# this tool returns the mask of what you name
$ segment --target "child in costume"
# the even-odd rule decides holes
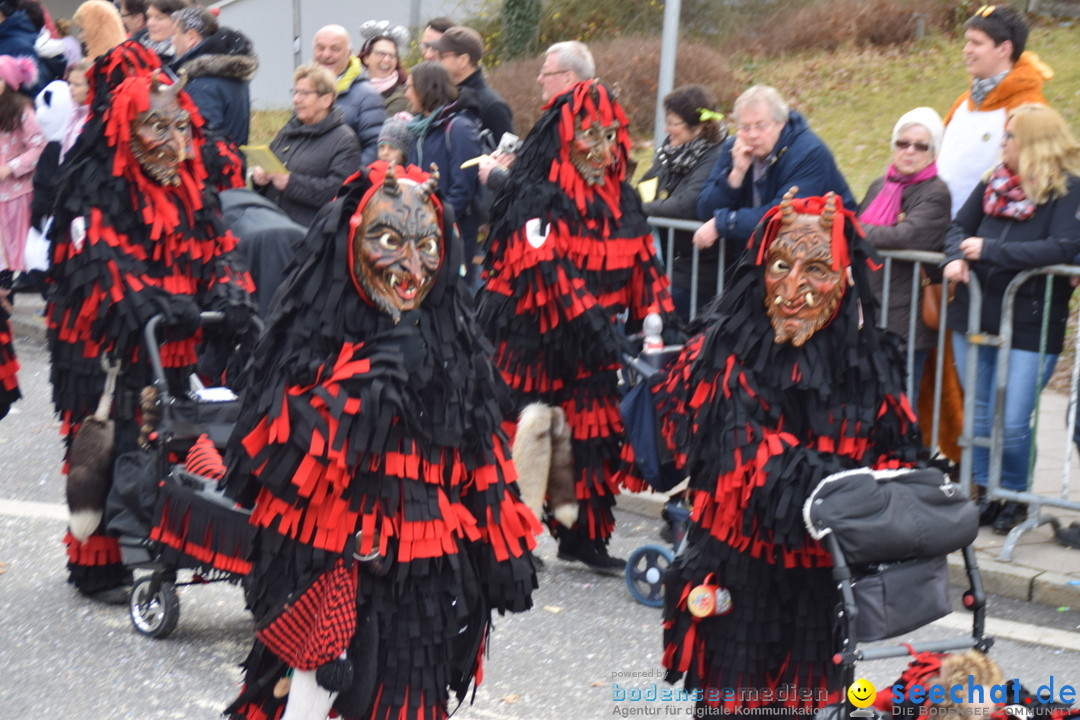
[[[229,446],[227,492],[252,509],[251,522],[257,529],[244,589],[257,629],[240,697],[225,711],[234,719],[324,720],[331,709],[343,718],[439,720],[448,716],[449,690],[460,700],[480,673],[492,612],[529,610],[536,579],[531,550],[541,526],[516,496],[516,475],[501,423],[509,408],[507,390],[490,361],[491,348],[473,321],[460,269],[463,249],[452,237],[450,210],[434,192],[437,176],[377,161],[346,184],[335,201],[319,212],[271,313],[270,323],[255,351],[243,391],[244,407]]]
[[[832,663],[834,610],[838,600],[829,554],[807,534],[802,517],[803,502],[821,479],[840,470],[869,466],[879,470],[914,464],[920,445],[915,419],[903,392],[905,371],[896,338],[874,327],[875,300],[869,281],[868,246],[858,237],[852,215],[834,195],[793,200],[794,189],[768,213],[752,237],[750,249],[734,271],[733,282],[705,319],[708,328],[689,341],[673,367],[651,379],[661,423],[659,432],[690,479],[691,523],[682,549],[665,577],[664,659],[670,683],[682,678],[688,690],[702,689],[701,705],[727,712],[774,704],[807,710],[823,706],[840,688],[839,666]]]

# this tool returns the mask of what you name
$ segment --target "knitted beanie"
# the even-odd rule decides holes
[[[380,131],[378,144],[387,143],[400,150],[407,158],[413,141],[413,136],[407,127],[407,123],[414,118],[410,113],[402,111],[386,119]]]

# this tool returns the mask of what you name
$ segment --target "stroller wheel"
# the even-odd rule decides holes
[[[165,580],[160,581],[157,591],[151,594],[153,576],[149,575],[138,579],[132,587],[129,598],[129,608],[131,620],[136,630],[144,635],[158,639],[167,637],[175,628],[178,622],[180,605],[175,585],[171,581]]]
[[[663,603],[663,584],[664,576],[674,557],[673,553],[665,547],[658,545],[646,545],[633,550],[626,564],[626,581],[631,594],[636,601],[651,607],[661,607]]]

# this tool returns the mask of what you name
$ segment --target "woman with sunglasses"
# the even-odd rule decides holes
[[[970,348],[964,334],[970,330],[996,334],[1000,331],[1003,295],[1009,283],[1021,270],[1074,261],[1080,249],[1080,147],[1060,114],[1046,105],[1024,104],[1011,111],[1005,126],[999,164],[991,169],[960,208],[947,232],[945,278],[960,284],[948,313],[957,370],[963,379],[968,352],[978,352],[975,398],[974,435],[989,436],[995,411],[994,393],[998,348],[985,346]],[[1001,488],[1021,492],[1027,490],[1032,439],[1031,420],[1037,398],[1051,375],[1063,345],[1072,287],[1067,278],[1054,279],[1048,309],[1044,305],[1047,278],[1038,276],[1022,285],[1016,295],[1005,399]],[[1004,535],[1026,518],[1026,504],[1009,501],[998,507],[984,501],[989,472],[989,448],[974,448],[973,475],[983,508],[982,520]],[[975,274],[983,296],[979,328],[968,328],[968,280]],[[1046,325],[1045,354],[1041,353],[1044,311],[1050,313]]]
[[[950,193],[944,181],[938,177],[935,161],[939,152],[944,129],[940,116],[930,107],[919,107],[904,114],[895,124],[892,135],[892,160],[885,174],[872,182],[857,212],[868,242],[877,249],[902,250],[942,251],[950,217]],[[911,311],[912,279],[915,268],[914,263],[894,261],[891,266],[888,298],[883,298],[884,272],[873,273],[872,282],[884,310],[888,310],[886,328],[908,340]],[[936,342],[936,333],[923,323],[921,313],[917,311],[914,344],[913,386],[916,396],[925,361]],[[917,405],[917,397],[911,397],[912,406]],[[933,274],[935,269],[922,266]]]

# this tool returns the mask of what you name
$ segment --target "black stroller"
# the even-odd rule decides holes
[[[117,457],[113,488],[107,502],[107,526],[110,533],[119,536],[123,564],[130,569],[151,571],[137,576],[128,597],[131,622],[138,632],[154,638],[166,638],[175,628],[179,618],[177,587],[219,581],[238,582],[250,569],[246,556],[253,532],[248,523],[249,511],[239,508],[218,490],[220,455],[239,413],[240,401],[227,387],[204,388],[192,374],[193,390],[185,397],[171,394],[162,363],[157,334],[162,317],[151,318],[145,329],[145,343],[153,375],[151,400],[144,399],[144,419],[150,409],[145,404],[151,401],[161,415],[157,427],[148,437],[148,448]],[[203,326],[222,321],[221,313],[202,313]],[[179,570],[192,570],[191,580],[179,581]]]
[[[838,586],[838,650],[832,661],[841,668],[845,688],[855,680],[854,667],[857,661],[902,657],[918,653],[976,649],[987,653],[994,641],[984,635],[986,600],[972,543],[978,532],[978,510],[962,490],[937,468],[876,471],[863,468],[830,475],[821,481],[803,505],[804,519],[809,533],[825,547],[833,559],[833,576]],[[859,643],[887,639],[916,630],[949,613],[947,553],[962,550],[969,587],[962,595],[963,605],[974,614],[970,636],[908,644],[901,644],[859,649]],[[852,711],[846,702],[827,709],[828,718],[871,717],[872,708]]]

